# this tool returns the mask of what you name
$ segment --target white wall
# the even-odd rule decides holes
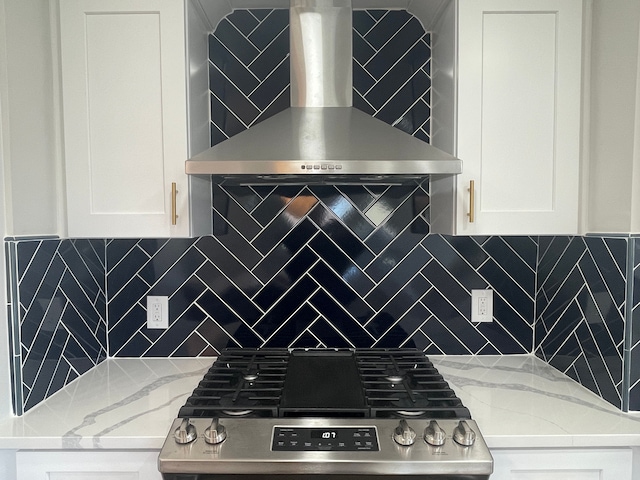
[[[587,232],[597,233],[640,232],[640,203],[633,197],[632,186],[640,194],[637,183],[640,169],[640,119],[640,81],[639,77],[640,49],[639,45],[640,25],[640,0],[593,0],[591,79],[591,120],[589,150],[589,182]]]
[[[65,227],[58,212],[63,208],[61,184],[59,118],[58,98],[57,18],[57,4],[48,0],[0,0],[0,238],[8,236],[46,235],[63,233]],[[6,302],[6,284],[4,246],[0,250],[0,419],[12,416],[9,360],[10,356]]]
[[[62,202],[57,195],[60,190],[59,148],[60,143],[57,101],[58,69],[56,34],[51,35],[56,23],[56,2],[45,0],[1,0],[0,30],[2,55],[0,66],[0,96],[3,105],[2,124],[5,185],[4,197],[6,204],[6,234],[14,236],[56,234],[60,231],[58,211]]]
[[[9,364],[9,350],[8,327],[6,301],[6,295],[4,255],[4,245],[0,250],[0,419],[9,417],[11,410],[11,394]],[[6,150],[4,139],[6,130],[5,126],[7,118],[6,114],[7,92],[3,82],[5,73],[1,67],[6,64],[6,57],[4,21],[7,17],[4,8],[4,0],[0,0],[0,233],[3,239],[6,233],[4,200],[5,196],[4,187],[4,163]]]

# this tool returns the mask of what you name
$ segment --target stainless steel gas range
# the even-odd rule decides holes
[[[303,475],[311,475],[316,479],[332,476],[352,480],[399,475],[415,477],[420,480],[488,480],[493,468],[493,460],[478,427],[460,400],[424,354],[416,349],[292,349],[229,349],[222,352],[182,408],[172,426],[158,459],[159,469],[165,480],[223,480],[241,476],[264,479],[274,475],[284,480]]]

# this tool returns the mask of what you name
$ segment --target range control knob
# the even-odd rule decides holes
[[[176,443],[181,444],[187,444],[194,441],[197,437],[197,432],[195,426],[191,424],[188,418],[184,418],[181,423],[179,427],[174,431],[174,436]]]
[[[476,434],[469,426],[465,420],[461,420],[458,425],[454,430],[453,434],[453,438],[455,442],[463,446],[470,446],[474,444],[476,438]]]
[[[424,440],[429,444],[433,446],[441,446],[445,443],[445,439],[446,435],[444,431],[438,424],[435,420],[431,420],[429,424],[424,431]]]
[[[407,424],[406,420],[403,419],[395,429],[393,437],[396,443],[400,445],[407,446],[413,445],[415,441],[416,435],[415,431]]]
[[[219,419],[217,417],[212,419],[211,425],[205,429],[204,436],[205,442],[209,444],[219,444],[223,442],[227,437],[227,435],[225,427],[219,423]]]

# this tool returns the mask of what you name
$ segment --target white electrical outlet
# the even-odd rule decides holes
[[[477,290],[472,290],[471,307],[471,322],[493,322],[493,290],[487,289],[479,289]]]
[[[168,329],[168,318],[169,314],[168,303],[168,296],[147,296],[147,329]]]

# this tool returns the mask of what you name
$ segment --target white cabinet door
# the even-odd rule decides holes
[[[186,87],[184,3],[174,0],[66,0],[60,3],[60,24],[64,138],[68,223],[68,233],[70,237],[180,236],[189,234],[187,175],[183,172],[187,154]],[[177,183],[177,225],[171,223],[172,198],[171,185]]]
[[[491,480],[632,480],[632,449],[546,449],[542,450],[491,450],[494,458],[494,472],[491,476]]]
[[[117,452],[75,451],[18,451],[17,456],[17,480],[161,480],[161,475],[157,468],[158,451]]]
[[[457,177],[455,233],[464,235],[485,234],[574,234],[578,232],[582,46],[582,0],[459,0],[458,33],[457,155],[463,160],[463,173]],[[467,190],[472,179],[475,183],[474,222],[469,220],[470,194]]]

